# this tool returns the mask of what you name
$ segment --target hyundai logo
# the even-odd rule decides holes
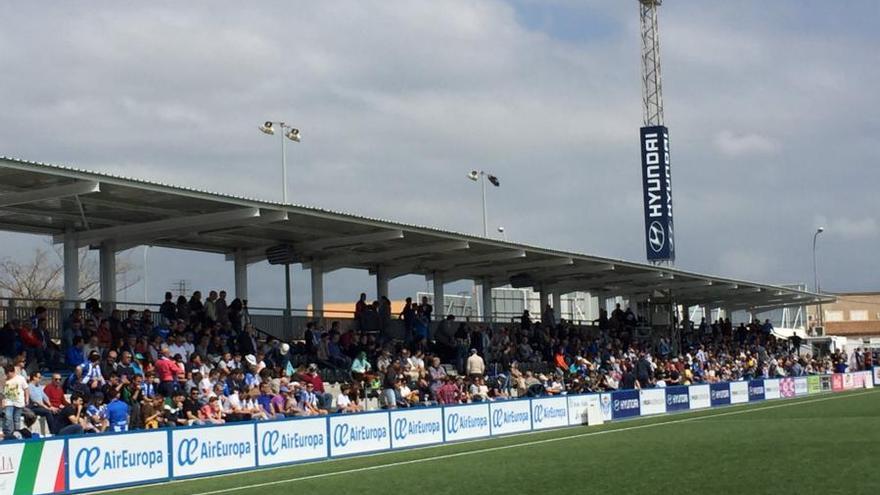
[[[333,440],[335,447],[344,447],[348,444],[349,438],[349,432],[350,426],[346,423],[337,424],[334,430]]]
[[[99,447],[81,449],[78,453],[75,460],[74,470],[76,478],[93,477],[98,474],[99,468],[98,464],[101,453]]]
[[[659,221],[654,221],[649,225],[648,232],[648,241],[652,250],[656,253],[660,253],[666,245],[666,233],[664,228]]]
[[[265,431],[262,437],[261,445],[262,455],[265,456],[274,456],[278,454],[279,448],[280,433],[276,430]]]
[[[199,457],[198,453],[199,447],[199,442],[198,438],[183,439],[178,446],[177,453],[178,466],[186,466],[193,465],[198,461]]]

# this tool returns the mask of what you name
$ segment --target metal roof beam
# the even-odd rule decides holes
[[[224,225],[233,225],[251,221],[261,216],[260,208],[242,208],[233,210],[192,216],[166,219],[134,224],[123,225],[79,232],[77,238],[80,246],[99,243],[105,240],[112,240],[120,244],[142,243],[183,232],[191,232],[195,229],[201,229],[206,230]],[[52,237],[55,243],[63,242],[63,233]]]
[[[454,279],[464,275],[468,276],[489,277],[494,280],[500,278],[506,279],[513,275],[524,273],[529,271],[546,267],[569,266],[573,265],[574,261],[570,258],[564,257],[565,258],[548,259],[524,263],[514,264],[505,264],[501,263],[467,269],[458,270],[454,270],[444,273],[444,277]]]
[[[405,238],[401,229],[363,234],[322,239],[293,244],[295,251],[305,253],[319,251],[332,248],[348,248],[360,245],[399,239]]]
[[[9,193],[0,195],[0,207],[4,207],[25,204],[52,199],[58,199],[73,196],[82,195],[100,192],[100,183],[97,181],[78,181],[73,183],[20,192]]]
[[[470,249],[468,241],[449,241],[447,242],[438,242],[427,245],[421,245],[381,251],[374,253],[347,253],[343,255],[332,255],[322,258],[325,273],[336,269],[348,267],[358,267],[381,264],[387,262],[400,262],[408,259],[424,257],[440,253]]]

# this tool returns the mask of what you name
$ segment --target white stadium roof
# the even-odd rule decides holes
[[[441,275],[445,283],[461,279],[478,279],[496,286],[505,285],[542,287],[563,292],[588,291],[594,294],[640,296],[663,302],[672,299],[681,304],[761,311],[774,308],[834,301],[834,297],[783,287],[705,275],[682,270],[510,242],[299,205],[277,203],[0,156],[0,230],[49,235],[60,243],[66,233],[75,233],[79,244],[95,246],[110,241],[118,251],[139,245],[151,245],[232,255],[243,254],[252,262],[266,259],[266,248],[286,244],[304,266],[320,262],[325,272],[342,268],[381,269],[391,277],[408,274]]]

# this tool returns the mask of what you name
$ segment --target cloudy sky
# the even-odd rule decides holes
[[[52,11],[34,3],[4,2],[0,7],[0,154],[274,200],[280,199],[278,142],[256,131],[258,122],[281,118],[302,128],[303,143],[289,147],[291,200],[298,203],[475,233],[481,231],[479,187],[465,179],[466,171],[480,167],[501,177],[502,188],[489,190],[489,228],[504,227],[511,240],[640,261],[644,258],[638,131],[641,121],[637,0],[355,1],[306,2],[177,2],[57,4]],[[875,23],[880,17],[880,2],[797,0],[719,2],[668,0],[660,11],[666,124],[670,127],[679,268],[775,283],[811,282],[811,238],[816,226],[825,226],[818,251],[822,284],[828,290],[876,290],[880,241],[878,181],[880,51]],[[155,249],[149,253],[149,292],[159,294],[182,276],[199,288],[232,287],[232,266],[221,257]],[[251,270],[250,291],[254,304],[278,306],[283,303],[281,270],[258,264]],[[346,300],[374,284],[365,273],[342,271],[325,282],[328,300]],[[2,256],[24,259],[46,239],[2,233]],[[425,288],[419,277],[392,282],[393,296]],[[309,280],[297,271],[295,305],[305,304]],[[144,254],[139,250],[123,254],[139,265]],[[136,285],[126,297],[140,301],[142,290]]]

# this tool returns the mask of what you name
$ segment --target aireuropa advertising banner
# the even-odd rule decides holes
[[[478,404],[448,407],[444,408],[445,434],[446,441],[452,441],[487,437],[491,433],[490,429],[489,406],[487,402],[483,404]]]
[[[779,380],[779,389],[781,397],[786,398],[795,397],[795,384],[794,379],[790,377],[786,377]]]
[[[800,377],[794,377],[794,383],[795,395],[797,396],[808,395],[808,379],[804,375]]]
[[[64,440],[47,440],[22,443],[0,443],[0,493],[7,494],[42,494],[60,493],[65,490],[65,476]]]
[[[490,403],[491,431],[491,435],[498,435],[529,431],[531,428],[532,419],[528,400],[517,400],[513,401],[507,401]]]
[[[642,127],[640,133],[645,225],[646,233],[646,252],[648,261],[668,260],[674,261],[673,216],[668,129],[663,126]]]
[[[588,424],[592,425],[602,420],[602,408],[599,394],[591,394],[589,395],[574,395],[566,397],[568,401],[569,423],[571,426]],[[591,419],[590,414],[597,416]]]
[[[167,431],[150,431],[105,436],[91,435],[84,437],[71,437],[68,441],[69,469],[69,490],[91,489],[110,486],[160,480],[168,477],[169,469]]]
[[[551,397],[551,398],[532,399],[532,411],[533,429],[536,430],[567,426],[568,422],[568,403],[566,397]]]
[[[820,376],[807,376],[807,386],[809,394],[816,394],[821,392],[821,387]]]
[[[781,398],[780,385],[780,379],[764,379],[765,394],[765,398],[769,400]]]
[[[668,387],[665,389],[666,397],[666,410],[669,411],[689,410],[690,398],[687,386],[676,386],[674,387]]]
[[[638,390],[626,390],[612,393],[612,415],[613,419],[618,419],[630,417],[635,417],[640,415],[640,402]]]
[[[252,423],[197,428],[172,429],[172,444],[171,448],[173,473],[173,477],[207,474],[254,467],[256,463],[256,449],[254,445],[254,427]]]
[[[613,420],[612,403],[612,393],[601,393],[600,396],[601,409],[602,413],[603,421],[607,422]]]
[[[326,418],[308,418],[258,422],[256,426],[257,430],[257,466],[265,466],[319,459],[327,457],[329,441],[327,437]]]
[[[711,406],[710,395],[710,385],[693,385],[689,387],[689,405],[690,409],[696,409],[707,408]]]
[[[645,415],[662,414],[666,412],[666,394],[664,389],[660,388],[658,389],[643,389],[639,391],[640,405],[640,411],[641,415]]]
[[[751,380],[749,383],[749,389],[748,393],[749,397],[749,401],[760,401],[765,399],[765,393],[764,380],[757,379],[759,380]]]
[[[391,436],[389,422],[389,414],[384,412],[330,416],[329,421],[331,456],[347,455],[359,453],[372,452],[389,449],[391,445]]]
[[[831,378],[831,383],[832,391],[837,392],[844,390],[843,379],[843,375],[838,373],[834,373]]]
[[[736,404],[747,403],[749,400],[749,391],[748,382],[743,381],[729,382],[730,396],[730,404]]]
[[[711,406],[727,405],[731,403],[731,397],[730,388],[728,383],[712,383],[710,386],[710,400]]]
[[[391,434],[392,448],[414,447],[439,443],[443,442],[443,412],[441,408],[408,409],[391,411]]]

